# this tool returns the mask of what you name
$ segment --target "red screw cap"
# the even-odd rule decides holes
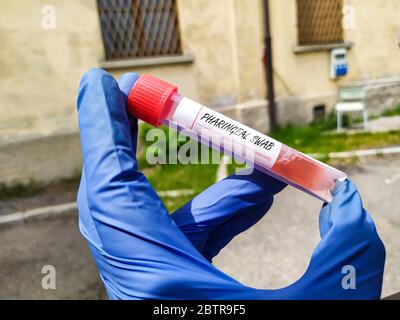
[[[178,88],[162,80],[150,75],[145,74],[140,76],[138,80],[135,83],[128,97],[128,112],[134,116],[144,121],[157,127],[161,125],[161,121],[167,114],[173,102],[171,98],[178,90]]]

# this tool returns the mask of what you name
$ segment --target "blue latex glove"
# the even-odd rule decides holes
[[[350,181],[345,181],[335,191],[332,203],[323,207],[320,214],[321,241],[313,254],[307,271],[297,282],[285,288],[277,290],[263,290],[250,288],[241,284],[216,268],[210,261],[231,239],[257,222],[271,207],[274,195],[284,188],[284,184],[257,171],[247,175],[233,175],[213,185],[170,216],[163,204],[145,177],[138,169],[135,154],[137,135],[137,121],[128,115],[126,109],[127,96],[138,76],[134,74],[124,75],[118,82],[109,74],[99,69],[93,69],[82,78],[79,90],[78,104],[79,122],[84,165],[78,196],[80,230],[87,240],[110,298],[117,299],[376,299],[380,297],[385,256],[384,246],[378,236],[371,218],[363,208],[358,192]],[[356,289],[342,289],[342,268],[347,265],[354,266],[356,273]]]

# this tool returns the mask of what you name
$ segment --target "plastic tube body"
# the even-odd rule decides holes
[[[226,153],[234,155],[252,165],[257,169],[327,202],[332,200],[331,190],[333,189],[336,180],[342,180],[346,179],[346,174],[285,145],[276,140],[207,107],[179,95],[178,92],[171,97],[172,103],[162,122],[165,125],[183,130],[187,134],[203,143],[207,143],[215,149],[222,150]]]
[[[346,174],[287,146],[276,140],[207,107],[180,95],[177,87],[150,75],[142,75],[136,82],[131,91],[128,98],[128,109],[131,114],[147,122],[156,126],[163,124],[185,132],[189,136],[218,150],[222,150],[230,155],[234,155],[252,165],[257,169],[327,202],[332,200],[331,191],[334,187],[336,180],[346,180]]]

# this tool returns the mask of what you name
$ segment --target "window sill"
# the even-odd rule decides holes
[[[138,67],[157,66],[162,65],[185,64],[194,63],[194,57],[190,54],[184,54],[186,55],[172,56],[165,56],[157,57],[141,58],[121,60],[103,61],[100,62],[100,67],[106,69],[118,69],[134,67]]]
[[[327,51],[338,48],[344,48],[349,49],[353,46],[353,42],[344,42],[342,43],[325,44],[309,45],[298,45],[294,46],[293,51],[293,52],[297,54],[310,52]]]

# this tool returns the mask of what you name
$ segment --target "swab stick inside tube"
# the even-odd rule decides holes
[[[136,117],[157,127],[163,124],[170,127],[177,128],[191,137],[216,149],[234,155],[252,165],[257,169],[316,197],[326,202],[330,202],[332,198],[331,192],[337,180],[342,181],[346,179],[346,174],[287,146],[272,138],[259,132],[207,107],[180,95],[176,87],[164,81],[149,75],[142,75],[136,82],[131,91],[128,100],[128,111]]]

